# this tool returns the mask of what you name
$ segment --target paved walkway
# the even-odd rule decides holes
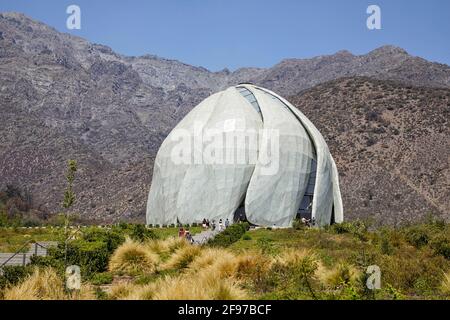
[[[203,244],[207,242],[210,239],[216,236],[219,232],[216,228],[216,230],[207,229],[199,233],[192,236],[192,237],[194,241],[194,244]]]

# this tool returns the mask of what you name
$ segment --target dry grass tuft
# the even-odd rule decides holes
[[[13,287],[5,289],[4,300],[83,300],[95,300],[95,294],[91,286],[87,285],[82,285],[80,292],[74,292],[70,294],[66,294],[63,281],[52,268],[41,269],[36,268],[32,274],[21,283]]]
[[[199,275],[199,287],[207,292],[208,296],[208,299],[217,300],[235,300],[248,299],[248,295],[244,290],[239,287],[239,282],[234,279],[230,277],[222,278],[223,275],[222,270],[218,269],[217,271],[210,270],[206,270]]]
[[[89,284],[82,284],[80,291],[77,291],[70,294],[69,299],[70,300],[96,300],[97,298],[93,286]]]
[[[148,284],[139,286],[137,285],[131,286],[131,290],[121,297],[122,300],[152,300],[154,297],[158,289],[157,287],[157,283],[150,283]]]
[[[64,291],[64,285],[62,280],[53,269],[37,269],[21,283],[13,287],[6,289],[4,296],[5,300],[62,300],[66,299]]]
[[[440,289],[441,292],[446,295],[450,295],[450,271],[446,273],[444,273],[444,277],[441,284]]]
[[[207,292],[203,289],[205,289],[196,276],[192,276],[189,278],[181,275],[173,277],[168,276],[161,280],[157,284],[157,293],[153,297],[153,299],[158,300],[196,300],[194,299],[204,300],[208,299]]]
[[[148,273],[153,272],[156,268],[159,261],[159,256],[143,244],[127,239],[124,244],[117,248],[110,260],[109,265],[109,271],[128,274],[134,275],[132,274]]]
[[[222,255],[225,250],[221,249],[211,248],[206,248],[202,250],[201,254],[194,259],[191,263],[188,268],[190,272],[197,272],[211,266],[215,263],[216,259]]]
[[[285,249],[281,254],[276,257],[275,256],[274,263],[275,263],[281,266],[286,266],[286,267],[299,264],[306,258],[310,258],[314,260],[315,261],[319,260],[318,259],[315,253],[310,250],[302,249]]]
[[[228,251],[223,249],[209,248],[204,249],[197,246],[186,246],[182,245],[170,256],[168,261],[162,266],[165,269],[176,269],[186,271],[175,276],[166,276],[146,285],[141,286],[135,285],[119,287],[112,290],[120,293],[112,293],[111,297],[118,299],[141,300],[148,300],[152,299],[161,300],[190,300],[195,299],[208,300],[245,299],[249,297],[244,290],[240,288],[239,282],[234,277],[239,265],[240,258]]]
[[[192,245],[188,243],[188,241],[183,238],[175,237],[171,237],[163,241],[163,246],[165,246],[167,252],[172,253],[179,249],[190,246]]]
[[[217,258],[213,265],[209,267],[207,272],[211,272],[216,274],[217,276],[222,278],[225,277],[235,277],[238,266],[239,258],[234,255],[230,253],[225,251],[221,256],[217,257]]]
[[[161,240],[157,239],[159,240],[150,240],[145,243],[145,246],[151,251],[159,255],[161,255],[169,251],[168,240]]]
[[[248,252],[250,253],[240,256],[239,255],[236,271],[236,276],[240,279],[244,279],[251,280],[256,283],[259,283],[269,272],[273,262],[272,259],[266,257],[258,252]]]
[[[113,300],[128,300],[128,298],[137,288],[138,287],[130,283],[125,283],[121,282],[112,286],[111,287],[108,293],[108,297]]]
[[[194,259],[201,254],[202,249],[197,246],[190,245],[186,246],[183,246],[179,248],[172,254],[168,260],[162,267],[164,269],[175,269],[179,270],[187,268]]]
[[[348,285],[355,284],[361,276],[361,272],[353,266],[349,264],[345,263],[340,263],[336,268],[332,269],[325,268],[320,262],[315,274],[318,280],[322,283],[333,288],[339,287],[343,285]]]
[[[244,299],[248,297],[244,290],[241,289],[236,281],[230,278],[221,278],[219,273],[216,273],[206,269],[193,276],[194,275],[183,275],[175,277],[167,277],[156,283],[157,287],[156,292],[152,299],[161,300],[219,300],[217,299],[226,300]]]
[[[202,250],[201,254],[196,257],[190,264],[188,268],[188,272],[192,273],[199,272],[205,270],[205,272],[213,272],[221,277],[233,277],[236,275],[239,264],[241,257],[237,256],[229,251],[225,249],[212,248],[208,248]]]

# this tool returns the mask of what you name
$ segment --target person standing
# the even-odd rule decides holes
[[[193,242],[193,240],[192,235],[191,235],[189,230],[186,230],[186,235],[185,237],[188,242],[192,244]]]
[[[218,228],[219,232],[222,231],[223,225],[222,219],[219,219],[219,230]]]
[[[178,234],[180,238],[184,237],[185,235],[185,231],[183,227],[182,226],[179,230],[179,233]]]
[[[225,222],[225,228],[228,228],[229,226],[229,219],[227,218]]]

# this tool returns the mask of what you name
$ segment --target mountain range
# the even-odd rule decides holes
[[[363,55],[354,55],[347,51],[306,59],[286,59],[270,68],[242,68],[232,72],[227,69],[217,72],[152,55],[132,57],[115,53],[111,48],[63,33],[19,13],[0,13],[0,189],[11,184],[29,191],[36,206],[47,212],[55,213],[59,211],[65,183],[64,173],[67,159],[77,159],[79,166],[75,187],[77,198],[74,210],[86,218],[106,221],[143,220],[154,157],[163,139],[178,122],[197,104],[212,93],[238,83],[249,82],[268,88],[288,98],[315,123],[329,144],[340,173],[346,217],[351,219],[369,217],[380,223],[396,224],[425,216],[431,212],[449,220],[450,179],[449,152],[450,67],[410,55],[403,49],[393,46],[384,46]]]

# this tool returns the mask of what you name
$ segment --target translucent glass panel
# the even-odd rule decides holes
[[[236,87],[236,88],[243,97],[247,99],[246,100],[250,102],[256,111],[261,115],[261,112],[260,107],[255,97],[251,91],[244,87]]]
[[[301,218],[311,219],[312,211],[312,204],[313,198],[316,179],[317,168],[317,164],[316,160],[312,159],[311,162],[311,171],[309,177],[307,186],[298,211],[298,217]]]
[[[307,188],[305,192],[305,195],[312,195],[314,194],[314,190],[316,179],[317,167],[317,163],[315,159],[312,159],[311,162],[311,171],[309,177]]]

